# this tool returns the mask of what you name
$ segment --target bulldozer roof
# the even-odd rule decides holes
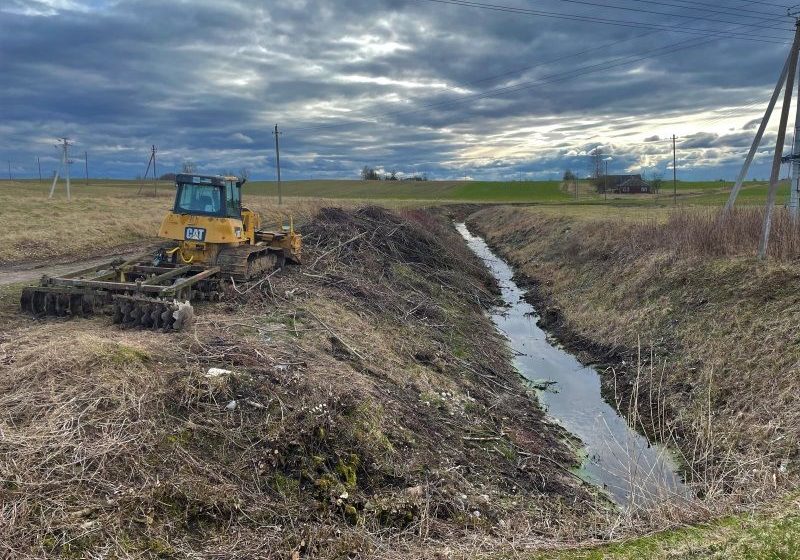
[[[224,186],[227,182],[245,183],[240,178],[233,176],[206,175],[192,174],[183,174],[176,174],[176,184],[182,183],[205,184],[211,184],[217,186]]]

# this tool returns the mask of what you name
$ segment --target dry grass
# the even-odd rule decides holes
[[[587,360],[607,363],[604,391],[611,400],[616,393],[620,405],[645,433],[671,441],[683,452],[689,479],[711,503],[737,504],[762,501],[796,484],[800,459],[800,412],[795,397],[800,391],[800,349],[795,343],[800,295],[795,288],[799,276],[796,232],[779,212],[771,248],[773,259],[759,264],[754,258],[761,213],[744,209],[722,226],[714,213],[677,212],[662,223],[556,217],[527,209],[498,208],[478,212],[471,222],[533,282],[533,296],[548,325]]]
[[[164,207],[170,203],[168,198],[137,198],[117,195],[99,195],[91,198],[78,196],[71,203],[61,199],[48,200],[44,195],[1,189],[0,194],[0,220],[4,225],[0,246],[0,263],[22,262],[57,257],[71,257],[80,258],[100,255],[107,249],[133,243],[141,243],[151,238],[157,233]]]
[[[101,256],[122,248],[137,248],[155,241],[163,216],[172,207],[174,191],[171,185],[161,184],[157,198],[149,189],[147,195],[138,195],[136,185],[128,183],[93,183],[89,188],[79,183],[74,186],[73,199],[68,203],[62,191],[50,201],[47,196],[48,187],[31,183],[6,184],[0,182],[0,221],[5,225],[0,236],[0,265],[49,259],[74,260]],[[265,227],[287,223],[292,216],[299,226],[309,221],[319,209],[332,203],[323,199],[285,198],[283,206],[278,206],[276,198],[251,195],[245,192],[244,203],[260,213]],[[337,200],[335,205],[350,208],[365,205],[361,200]],[[389,206],[397,208],[420,205],[412,201],[402,202],[398,201]]]
[[[606,251],[624,254],[634,258],[657,251],[670,252],[685,258],[694,257],[712,258],[725,257],[750,257],[755,255],[761,235],[764,212],[763,208],[737,208],[729,216],[723,216],[718,209],[682,208],[646,213],[639,211],[611,215],[585,214],[578,219],[592,232],[593,245]],[[769,247],[769,259],[784,261],[795,259],[800,255],[800,222],[793,222],[786,209],[780,208],[774,211]],[[560,218],[569,217],[572,222],[573,215],[563,213]]]
[[[645,238],[651,238],[658,247],[665,250],[673,250],[683,256],[723,257],[752,256],[759,244],[764,216],[764,210],[760,208],[735,209],[729,216],[722,217],[717,210],[685,210],[671,214],[665,224],[655,226],[643,232]],[[791,260],[800,256],[800,222],[793,221],[786,209],[780,208],[774,211],[770,238],[768,248],[768,256],[773,259],[782,260]]]

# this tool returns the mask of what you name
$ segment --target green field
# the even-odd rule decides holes
[[[284,196],[323,198],[440,201],[467,202],[534,202],[557,203],[569,202],[572,198],[561,187],[561,183],[556,181],[542,182],[504,182],[442,181],[415,182],[369,181],[294,181],[282,183],[282,192]],[[276,182],[251,182],[246,187],[252,194],[272,196],[278,196],[278,188]]]
[[[673,185],[667,181],[658,195],[624,195],[610,194],[606,197],[595,192],[587,181],[580,182],[577,199],[572,187],[567,188],[559,181],[488,182],[482,181],[444,181],[410,182],[327,180],[309,180],[305,181],[287,181],[282,184],[282,195],[287,198],[365,200],[431,203],[438,202],[509,203],[559,205],[594,205],[660,207],[673,205]],[[701,182],[679,181],[677,185],[677,200],[679,205],[724,205],[733,183],[717,181]],[[142,186],[136,181],[92,179],[87,187],[82,179],[72,184],[73,196],[78,196],[134,195]],[[0,181],[0,192],[33,195],[37,197],[46,197],[50,185],[31,181]],[[766,200],[767,186],[765,182],[746,182],[739,198],[740,205],[761,205]],[[276,182],[254,181],[245,185],[245,197],[278,198],[278,186]],[[163,180],[159,185],[159,195],[166,197],[172,196],[172,184]],[[788,197],[788,184],[783,182],[779,191],[778,205]],[[152,193],[154,188],[151,181],[143,186],[144,193]],[[63,184],[58,185],[58,196],[63,197]]]
[[[646,206],[670,206],[673,202],[673,189],[671,183],[666,183],[658,195],[626,195],[610,194],[606,197],[595,192],[588,182],[580,182],[577,199],[572,188],[564,186],[560,181],[501,182],[462,181],[408,182],[366,181],[294,181],[283,183],[282,194],[287,197],[363,199],[421,201],[548,204],[596,204]],[[683,205],[724,205],[734,183],[717,181],[701,182],[679,182],[676,189],[678,202]],[[746,182],[738,199],[741,204],[761,204],[766,200],[767,186],[766,182]],[[276,182],[256,182],[246,185],[250,192],[257,195],[278,196],[278,188]],[[781,186],[778,199],[779,203],[788,196],[788,183]]]

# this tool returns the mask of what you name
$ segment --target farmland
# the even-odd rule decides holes
[[[0,0],[0,40],[4,83],[0,96],[0,560],[797,560],[800,553],[800,7],[765,1],[556,0],[499,2],[464,0],[259,2],[255,0],[160,2],[141,0]]]
[[[109,318],[33,321],[17,312],[21,283],[0,286],[1,406],[21,419],[34,401],[45,406],[27,423],[4,427],[8,443],[0,451],[0,466],[17,477],[5,496],[21,513],[1,536],[18,549],[69,557],[101,549],[106,538],[124,536],[126,554],[219,554],[219,545],[240,551],[309,551],[334,558],[343,550],[390,558],[441,553],[453,558],[503,558],[510,554],[541,560],[660,557],[689,558],[790,557],[796,551],[797,503],[793,493],[797,431],[795,353],[781,354],[768,344],[755,351],[736,346],[736,341],[755,332],[771,340],[789,339],[796,298],[787,288],[799,250],[779,211],[772,263],[759,267],[751,256],[765,184],[748,182],[743,191],[740,230],[714,234],[713,220],[731,185],[680,183],[676,208],[670,196],[598,196],[584,184],[577,200],[559,183],[381,183],[309,181],[284,183],[284,206],[278,207],[274,183],[248,183],[245,203],[273,223],[293,218],[306,236],[307,262],[226,303],[203,305],[192,331],[171,335],[110,329]],[[531,285],[536,308],[547,311],[550,332],[586,362],[606,364],[605,393],[612,379],[642,388],[642,411],[622,405],[625,414],[650,418],[647,384],[637,378],[638,353],[650,354],[665,374],[669,393],[662,416],[683,439],[669,439],[709,498],[639,516],[618,517],[586,486],[567,474],[574,460],[560,427],[548,422],[512,369],[511,359],[483,312],[495,299],[491,280],[448,225],[450,214],[466,218]],[[0,182],[0,219],[6,224],[0,260],[2,270],[73,261],[150,246],[173,193],[170,183],[159,184],[159,196],[140,195],[134,182],[92,180],[89,187],[76,182],[71,203],[60,193],[48,201],[46,184]],[[294,523],[307,538],[299,540],[260,527]],[[24,490],[56,476],[59,491],[37,496]],[[114,432],[93,438],[98,453],[84,453],[85,435],[101,426]],[[528,475],[530,454],[542,456],[549,467],[537,467],[541,485]],[[77,480],[65,464],[76,455],[86,475]],[[236,372],[230,378],[208,379],[211,366]],[[242,536],[237,542],[226,541],[222,518]],[[218,546],[197,538],[197,530],[217,538]],[[224,407],[233,401],[245,403],[233,416]],[[736,422],[746,422],[753,429],[737,435]],[[768,394],[771,416],[757,404]]]
[[[7,227],[5,242],[0,247],[0,263],[9,264],[47,258],[88,258],[102,254],[110,248],[119,248],[142,242],[155,236],[163,211],[172,204],[173,185],[165,181],[159,182],[157,199],[152,181],[143,185],[134,181],[92,179],[88,187],[81,181],[73,182],[73,202],[66,202],[62,183],[52,201],[47,198],[49,186],[33,181],[0,181],[0,219]],[[297,181],[283,183],[283,195],[286,199],[284,207],[277,207],[277,187],[276,183],[254,182],[245,185],[244,202],[259,211],[270,224],[287,219],[290,214],[301,223],[318,207],[332,205],[352,207],[377,202],[388,208],[425,207],[453,203],[532,204],[575,215],[620,215],[647,219],[664,216],[673,210],[673,198],[666,188],[658,195],[611,195],[604,197],[592,192],[588,184],[581,184],[578,199],[560,182],[436,182]],[[726,199],[731,185],[717,182],[679,182],[678,206],[720,206]],[[746,183],[739,198],[741,206],[761,204],[766,197],[766,185],[762,183]],[[784,184],[778,200],[785,198],[788,187]],[[36,231],[36,242],[31,242],[31,231]]]

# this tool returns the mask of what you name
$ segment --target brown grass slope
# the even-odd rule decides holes
[[[743,211],[721,224],[716,214],[693,211],[674,214],[664,223],[562,218],[528,209],[494,208],[475,213],[470,221],[532,284],[531,296],[542,312],[543,321],[587,361],[601,361],[609,366],[605,371],[605,395],[636,419],[639,428],[680,447],[690,480],[710,501],[726,498],[755,500],[797,483],[800,430],[800,407],[796,404],[800,388],[800,349],[797,332],[800,316],[798,231],[779,213],[769,263],[759,263],[753,258],[762,216],[756,211]]]
[[[509,355],[482,311],[493,299],[491,279],[453,231],[419,210],[402,217],[380,209],[324,210],[306,227],[307,263],[247,286],[233,286],[227,303],[202,305],[192,329],[175,335],[113,329],[109,317],[67,321],[11,321],[0,337],[0,556],[90,558],[302,557],[325,558],[430,557],[434,551],[450,547],[455,557],[514,542],[535,543],[547,538],[568,541],[599,533],[603,520],[600,507],[568,470],[573,458],[558,427],[549,425],[509,364]],[[208,376],[212,366],[232,372]]]

